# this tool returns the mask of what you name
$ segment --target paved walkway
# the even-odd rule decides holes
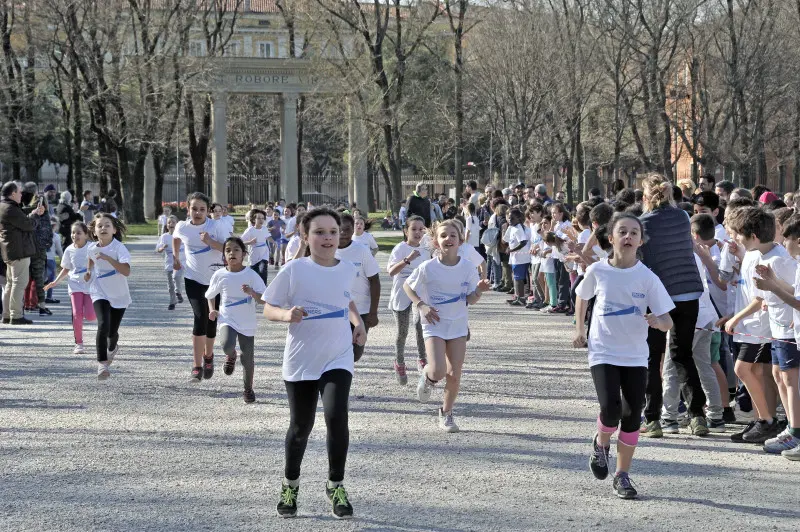
[[[226,378],[220,368],[212,380],[195,386],[188,384],[190,313],[187,303],[168,313],[166,287],[151,238],[131,242],[134,264],[131,282],[134,303],[123,320],[121,350],[109,381],[98,383],[92,355],[73,356],[68,304],[54,305],[55,314],[26,329],[0,327],[0,530],[399,530],[403,531],[512,530],[799,530],[800,464],[763,454],[757,447],[734,445],[722,434],[702,440],[683,435],[641,442],[632,473],[643,497],[638,501],[620,501],[610,494],[610,481],[595,481],[587,468],[587,453],[597,410],[584,352],[569,348],[570,319],[508,308],[500,295],[490,294],[470,312],[472,337],[457,414],[461,434],[445,434],[436,429],[435,404],[421,405],[413,396],[414,387],[399,388],[391,371],[393,323],[389,312],[381,309],[381,325],[372,332],[354,381],[351,409],[351,443],[346,482],[358,519],[340,523],[332,519],[322,486],[326,476],[325,434],[321,411],[307,451],[299,500],[301,518],[281,522],[273,513],[283,465],[283,445],[288,413],[280,369],[286,327],[262,320],[257,338],[256,405],[242,403],[240,370]],[[384,298],[388,297],[388,278],[383,277]]]

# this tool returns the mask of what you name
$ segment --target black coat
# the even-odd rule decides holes
[[[59,203],[55,209],[55,214],[58,218],[60,223],[59,230],[59,234],[62,235],[64,248],[72,243],[71,238],[71,227],[74,222],[79,221],[83,221],[83,216],[75,212],[71,205],[63,203]]]
[[[0,202],[0,250],[3,260],[8,262],[33,256],[36,252],[36,247],[34,234],[35,226],[34,220],[27,216],[18,203],[9,198],[3,198]]]
[[[406,216],[407,218],[413,215],[421,216],[424,219],[426,228],[431,226],[431,205],[430,201],[426,196],[425,198],[412,194],[407,201],[407,207]]]

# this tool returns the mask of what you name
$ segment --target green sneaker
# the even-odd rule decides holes
[[[640,434],[642,437],[655,438],[659,438],[663,437],[663,433],[661,425],[659,420],[658,420],[647,423],[640,428]]]
[[[701,437],[708,436],[710,431],[709,430],[707,420],[705,417],[698,417],[700,416],[692,418],[690,423],[691,431],[693,435]]]
[[[293,487],[283,484],[281,489],[279,501],[277,505],[277,516],[284,518],[291,518],[297,516],[297,498],[299,490],[299,487]]]
[[[344,486],[340,484],[332,488],[326,483],[326,494],[332,505],[332,515],[338,519],[348,519],[353,517],[353,508],[349,502],[347,494]]]

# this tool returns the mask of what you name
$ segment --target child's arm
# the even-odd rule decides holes
[[[97,258],[105,260],[116,270],[122,275],[126,277],[130,275],[130,264],[126,263],[122,263],[102,253],[99,253]]]
[[[173,270],[180,270],[182,267],[180,260],[180,249],[181,239],[177,238],[173,238],[172,242],[173,256]]]
[[[300,323],[303,317],[309,315],[302,306],[295,306],[290,309],[284,309],[280,307],[272,305],[265,301],[263,314],[267,319],[271,321],[291,323]]]
[[[243,284],[241,288],[244,293],[252,297],[257,303],[261,304],[265,304],[265,303],[260,294],[254,290],[249,285]]]
[[[217,318],[219,314],[218,310],[215,309],[215,298],[211,298],[213,299],[207,299],[208,303],[209,311],[209,320],[212,321],[216,321]]]
[[[379,274],[376,274],[368,278],[370,289],[370,309],[364,324],[372,328],[378,325],[378,309],[381,292]]]
[[[525,247],[527,245],[528,241],[529,240],[524,240],[520,242],[520,243],[517,247],[508,250],[509,253],[518,251]]]
[[[59,284],[64,278],[68,276],[70,270],[62,268],[57,278],[52,281],[52,282],[45,285],[44,290],[49,290],[53,288]]]
[[[91,275],[94,264],[93,260],[90,258],[89,260],[88,258],[87,270],[84,276],[84,280],[87,282],[91,280]]]
[[[720,277],[720,271],[717,265],[712,258],[708,247],[704,245],[695,243],[695,251],[703,264],[715,285],[721,290],[727,290],[727,282]]]
[[[412,304],[416,306],[421,316],[425,318],[429,323],[434,324],[440,320],[437,309],[423,302],[416,293],[409,285],[406,281],[403,286],[404,291],[412,302]]]
[[[212,238],[210,234],[206,232],[200,233],[201,241],[213,249],[217,251],[224,251],[224,244]]]
[[[744,318],[760,310],[763,302],[762,298],[755,297],[746,307],[729,319],[725,325],[725,332],[731,335],[735,334],[734,329]]]
[[[762,277],[761,279],[755,278],[754,281],[757,288],[766,291],[772,292],[777,296],[785,303],[792,307],[793,309],[800,310],[800,302],[794,297],[794,287],[777,276],[770,266],[766,265],[758,265],[755,270]]]
[[[673,326],[673,322],[671,317],[669,313],[664,314],[659,316],[652,314],[646,314],[644,317],[651,328],[657,329],[663,332],[668,332]]]
[[[244,244],[249,246],[257,243],[257,238],[253,237],[251,240],[243,241]]]
[[[351,301],[348,308],[349,314],[349,320],[354,327],[353,334],[353,343],[361,346],[365,345],[367,337],[366,327],[360,316],[356,307],[355,303]]]
[[[576,328],[574,337],[573,338],[573,347],[580,348],[586,346],[587,342],[585,327],[585,322],[587,310],[588,308],[587,301],[577,296],[576,295],[575,312]]]
[[[420,256],[420,252],[417,250],[413,250],[408,256],[394,264],[390,265],[387,269],[389,275],[392,277],[398,274],[408,265],[414,260]]]
[[[482,294],[490,289],[490,285],[489,281],[485,279],[481,279],[478,283],[475,291],[468,295],[466,299],[469,305],[473,305],[477,303],[480,299]]]

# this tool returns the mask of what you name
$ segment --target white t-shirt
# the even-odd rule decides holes
[[[94,263],[89,284],[89,291],[92,301],[107,300],[113,308],[119,309],[126,308],[131,304],[131,299],[128,286],[127,277],[119,273],[108,261],[96,258],[101,252],[118,262],[130,264],[130,253],[120,241],[113,239],[110,244],[101,248],[96,241],[87,245],[87,253]]]
[[[469,239],[467,242],[470,246],[475,247],[480,247],[480,224],[479,220],[477,216],[468,216],[466,219],[466,224],[465,229],[469,231]]]
[[[503,241],[509,244],[509,250],[513,249],[519,246],[524,241],[528,241],[521,249],[509,253],[509,265],[529,264],[531,261],[530,253],[531,239],[531,234],[529,228],[521,224],[514,226],[509,226],[503,237]]]
[[[729,236],[723,224],[719,224],[715,226],[715,239],[720,242],[728,240]]]
[[[540,264],[542,260],[538,255],[541,250],[540,244],[542,241],[542,237],[538,234],[539,228],[539,224],[527,225],[527,227],[531,236],[531,265]]]
[[[450,334],[454,329],[464,330],[462,336],[466,335],[468,328],[468,312],[466,300],[467,296],[475,291],[479,278],[476,268],[468,261],[462,258],[453,266],[443,265],[437,257],[424,262],[414,270],[406,282],[424,302],[435,307],[438,311],[440,321],[434,324],[428,323],[426,319],[422,319],[423,337],[444,337],[448,339],[457,337]]]
[[[555,273],[555,261],[551,255],[556,252],[555,247],[548,244],[542,240],[539,245],[543,253],[548,251],[552,249],[553,251],[548,255],[541,260],[540,273]]]
[[[719,318],[715,309],[711,301],[709,289],[709,284],[705,275],[701,275],[701,279],[704,289],[703,293],[699,299],[699,305],[698,318],[696,322],[696,327],[705,328],[711,324],[711,328],[717,330],[719,329],[713,325]],[[699,272],[704,272],[704,267],[699,256],[695,253],[694,255],[697,267]]]
[[[228,236],[229,236],[233,233],[234,229],[235,221],[234,217],[230,215],[226,215],[221,218],[220,221],[226,224],[228,228],[229,232]]]
[[[359,270],[351,263],[343,260],[333,267],[319,266],[311,258],[305,257],[289,262],[283,267],[264,293],[263,300],[271,305],[287,309],[297,305],[303,307],[308,314],[300,323],[289,324],[284,353],[282,377],[285,381],[318,380],[323,373],[335,369],[343,369],[353,373],[354,359],[348,306],[351,300],[351,292]]]
[[[374,237],[370,233],[365,231],[362,235],[353,235],[352,240],[357,243],[358,243],[367,247],[371,250],[377,250],[379,246],[378,245]]]
[[[740,276],[736,284],[734,313],[738,313],[750,304],[755,297],[761,297],[762,292],[756,289],[752,279],[756,277],[755,266],[759,264],[762,259],[762,255],[757,249],[745,253],[741,266]],[[761,344],[766,342],[761,339],[741,335],[746,334],[763,337],[770,337],[769,314],[760,309],[745,318],[737,325],[735,331],[743,334],[735,334],[733,338],[735,342],[754,344]],[[764,257],[771,256],[772,251]]]
[[[387,271],[407,257],[416,249],[420,254],[419,257],[415,258],[410,264],[405,266],[399,273],[392,277],[392,285],[389,302],[389,309],[396,311],[401,311],[407,309],[411,303],[403,288],[405,282],[419,265],[431,258],[430,252],[421,245],[415,248],[411,246],[406,242],[400,242],[392,250],[387,266]]]
[[[359,313],[363,315],[369,313],[371,304],[370,287],[369,278],[380,273],[379,265],[367,247],[357,243],[352,242],[347,248],[341,248],[336,251],[336,258],[353,263],[357,269],[356,281],[352,284],[352,299],[355,303]]]
[[[767,305],[771,337],[778,339],[793,339],[794,333],[792,325],[793,319],[793,309],[772,292],[756,289],[757,296],[763,298]],[[775,246],[771,252],[762,258],[759,264],[771,266],[777,277],[787,283],[793,284],[798,262],[789,255],[788,251],[782,246]]]
[[[578,236],[577,242],[578,246],[578,249],[582,250],[584,246],[589,240],[592,234],[591,230],[587,228],[582,231]],[[577,268],[578,275],[583,275],[585,272],[585,270],[582,263],[578,263]]]
[[[162,226],[162,227],[166,225],[167,223],[167,216],[164,214],[163,214],[158,217],[158,225]]]
[[[722,316],[727,316],[729,311],[728,298],[729,286],[724,290],[718,287],[714,282],[709,271],[706,267],[705,270],[701,269],[700,272],[705,271],[706,282],[707,284],[710,298],[717,309]],[[712,259],[717,266],[720,270],[721,254],[718,246],[714,245],[709,248]]]
[[[302,240],[298,232],[289,239],[289,240],[286,246],[285,258],[286,262],[292,260],[299,249],[301,245]]]
[[[219,326],[227,325],[239,333],[248,336],[255,336],[257,325],[255,300],[249,295],[244,293],[241,288],[244,284],[249,285],[256,293],[262,293],[266,290],[266,286],[258,274],[250,268],[245,268],[239,272],[231,272],[226,269],[217,270],[212,276],[209,287],[204,295],[208,299],[213,299],[221,293],[220,303],[218,308],[219,314],[217,321]]]
[[[484,261],[484,259],[476,249],[472,246],[467,243],[464,243],[459,246],[457,254],[461,257],[465,259],[472,264],[475,268],[479,268]]]
[[[297,219],[296,216],[293,216],[286,219],[285,218],[286,223],[285,230],[285,234],[289,234],[295,232],[297,223]]]
[[[222,252],[216,250],[202,241],[200,237],[200,232],[207,232],[212,239],[220,243],[224,242],[230,234],[229,229],[226,223],[208,218],[202,225],[194,225],[187,221],[182,221],[178,223],[173,233],[173,238],[181,239],[186,249],[186,261],[182,265],[185,271],[185,277],[203,285],[208,285],[214,272],[224,266]]]
[[[73,244],[69,245],[64,251],[61,262],[61,267],[69,270],[68,281],[68,293],[90,293],[89,287],[88,283],[84,280],[84,276],[87,271],[89,243],[86,243],[82,248],[78,248]]]
[[[644,317],[649,307],[652,314],[660,316],[669,312],[675,305],[658,277],[641,262],[630,268],[620,269],[611,266],[606,259],[588,266],[583,280],[576,290],[576,295],[586,301],[596,296],[588,340],[589,352],[589,365],[608,364],[627,367],[647,367],[649,351],[647,343],[648,325]]]
[[[265,223],[260,230],[255,227],[250,227],[242,234],[241,238],[245,243],[255,238],[256,240],[255,244],[250,246],[249,255],[250,264],[255,265],[268,258],[268,248],[267,241],[270,237],[270,233]]]
[[[173,235],[167,232],[162,234],[157,244],[156,249],[163,247],[165,248],[163,252],[164,256],[164,271],[173,271],[174,261],[174,256],[172,247]],[[185,247],[181,241],[180,248],[180,258],[182,265],[186,259],[185,254]]]

